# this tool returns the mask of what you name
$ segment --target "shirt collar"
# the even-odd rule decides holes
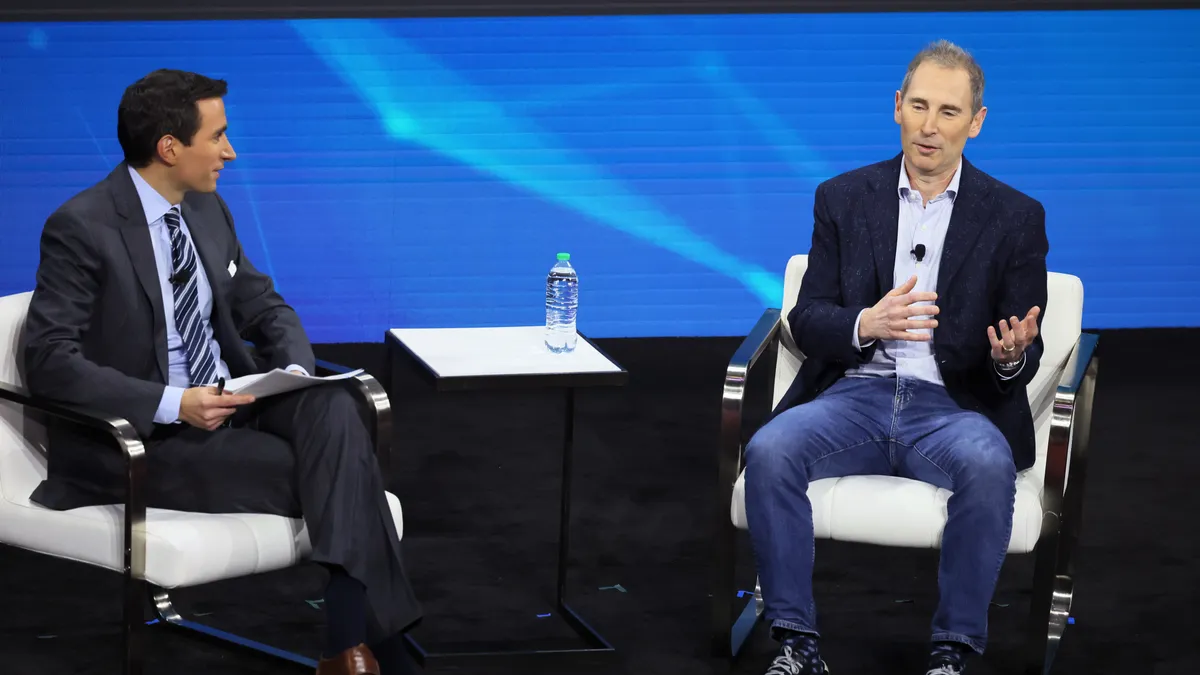
[[[953,202],[955,199],[959,188],[962,171],[963,161],[961,157],[952,179],[943,193]],[[912,190],[908,175],[904,164],[908,161],[905,157],[902,162],[898,185],[898,194],[901,199],[906,199],[908,192]]]
[[[133,167],[129,165],[128,170],[138,194],[148,224],[152,224],[158,221],[176,205],[172,205],[145,180]]]

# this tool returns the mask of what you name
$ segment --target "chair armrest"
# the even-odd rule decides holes
[[[740,470],[742,458],[741,443],[744,398],[748,378],[759,358],[779,334],[781,325],[780,309],[771,308],[766,310],[735,352],[729,363],[725,377],[722,401],[719,459],[722,485],[728,484],[731,490]],[[729,506],[727,499],[723,506],[727,510]]]
[[[1098,334],[1082,333],[1067,362],[1054,396],[1049,443],[1047,453],[1042,502],[1044,513],[1058,519],[1057,523],[1047,518],[1043,518],[1043,533],[1049,527],[1062,527],[1064,537],[1071,541],[1078,538],[1086,473],[1093,401],[1098,368]],[[1071,545],[1065,550],[1074,550]]]
[[[124,509],[124,565],[126,575],[139,579],[145,579],[146,545],[145,535],[146,507],[143,485],[146,479],[146,461],[144,444],[131,423],[124,419],[81,407],[59,403],[31,395],[26,389],[7,383],[0,382],[0,400],[6,400],[53,417],[109,434],[126,458],[127,478]],[[139,613],[143,609],[139,605],[128,609]],[[137,596],[136,601],[141,602],[142,598]]]
[[[386,391],[374,377],[364,371],[350,380],[352,392],[358,397],[361,408],[365,415],[365,421],[371,433],[377,459],[382,469],[386,471],[390,467],[392,430],[392,412],[389,398]],[[346,366],[317,358],[316,363],[318,374],[344,374],[355,370]]]
[[[1082,386],[1097,349],[1099,336],[1093,333],[1082,333],[1064,368],[1064,372],[1057,389],[1060,394],[1076,394]]]
[[[129,422],[123,418],[107,416],[103,413],[76,406],[54,402],[47,399],[33,396],[27,389],[8,383],[0,382],[0,399],[8,400],[20,405],[29,407],[49,415],[97,430],[109,433],[120,444],[127,438],[140,441],[137,433]]]

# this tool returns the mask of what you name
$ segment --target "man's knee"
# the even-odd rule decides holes
[[[303,396],[300,402],[297,419],[301,426],[300,434],[315,434],[319,437],[331,436],[335,438],[361,438],[365,441],[369,438],[370,430],[367,426],[359,400],[345,387],[334,385],[321,385],[302,391]],[[353,447],[341,448],[345,451],[355,452],[362,450],[364,454],[372,454],[368,442],[358,443],[348,443]],[[338,443],[338,448],[346,444]]]
[[[964,450],[965,460],[962,467],[962,482],[970,483],[980,486],[986,485],[1005,490],[1015,489],[1016,471],[1011,449],[1006,439],[996,426],[980,414],[960,425],[958,444]]]
[[[778,427],[773,421],[757,430],[746,445],[745,458],[745,463],[748,470],[752,468],[770,472],[786,460],[788,454],[786,445],[791,440],[786,438],[778,431]]]
[[[809,452],[815,435],[819,432],[817,415],[812,414],[811,409],[805,408],[807,404],[786,411],[766,424],[753,435],[746,448],[746,466],[748,471],[755,471],[762,478],[783,478],[788,471],[803,470],[809,464]]]
[[[345,421],[358,423],[362,418],[357,399],[345,387],[336,385],[327,384],[308,388],[301,393],[302,397],[299,405],[302,416],[315,421],[320,420],[328,422],[340,423]]]

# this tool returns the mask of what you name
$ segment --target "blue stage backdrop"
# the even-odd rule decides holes
[[[892,121],[893,96],[911,56],[932,38],[951,38],[974,52],[986,70],[989,117],[967,154],[978,166],[1045,203],[1051,245],[1050,266],[1085,280],[1087,327],[1200,326],[1200,11],[622,17],[0,24],[0,294],[32,288],[40,229],[47,215],[75,192],[102,178],[122,158],[115,136],[115,110],[124,87],[155,67],[182,68],[229,80],[230,136],[240,156],[221,180],[250,259],[273,276],[318,342],[379,341],[387,328],[541,323],[545,277],[559,251],[570,251],[581,276],[581,329],[593,337],[743,334],[766,306],[779,306],[786,260],[810,247],[813,190],[824,178],[898,153],[898,129]]]

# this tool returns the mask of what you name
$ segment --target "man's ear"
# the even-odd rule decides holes
[[[969,138],[974,138],[978,136],[981,131],[983,124],[987,114],[987,107],[983,107],[973,116],[969,132]]]
[[[180,142],[173,136],[168,134],[159,139],[157,146],[157,152],[159,159],[169,166],[174,166],[178,161],[179,150]]]

